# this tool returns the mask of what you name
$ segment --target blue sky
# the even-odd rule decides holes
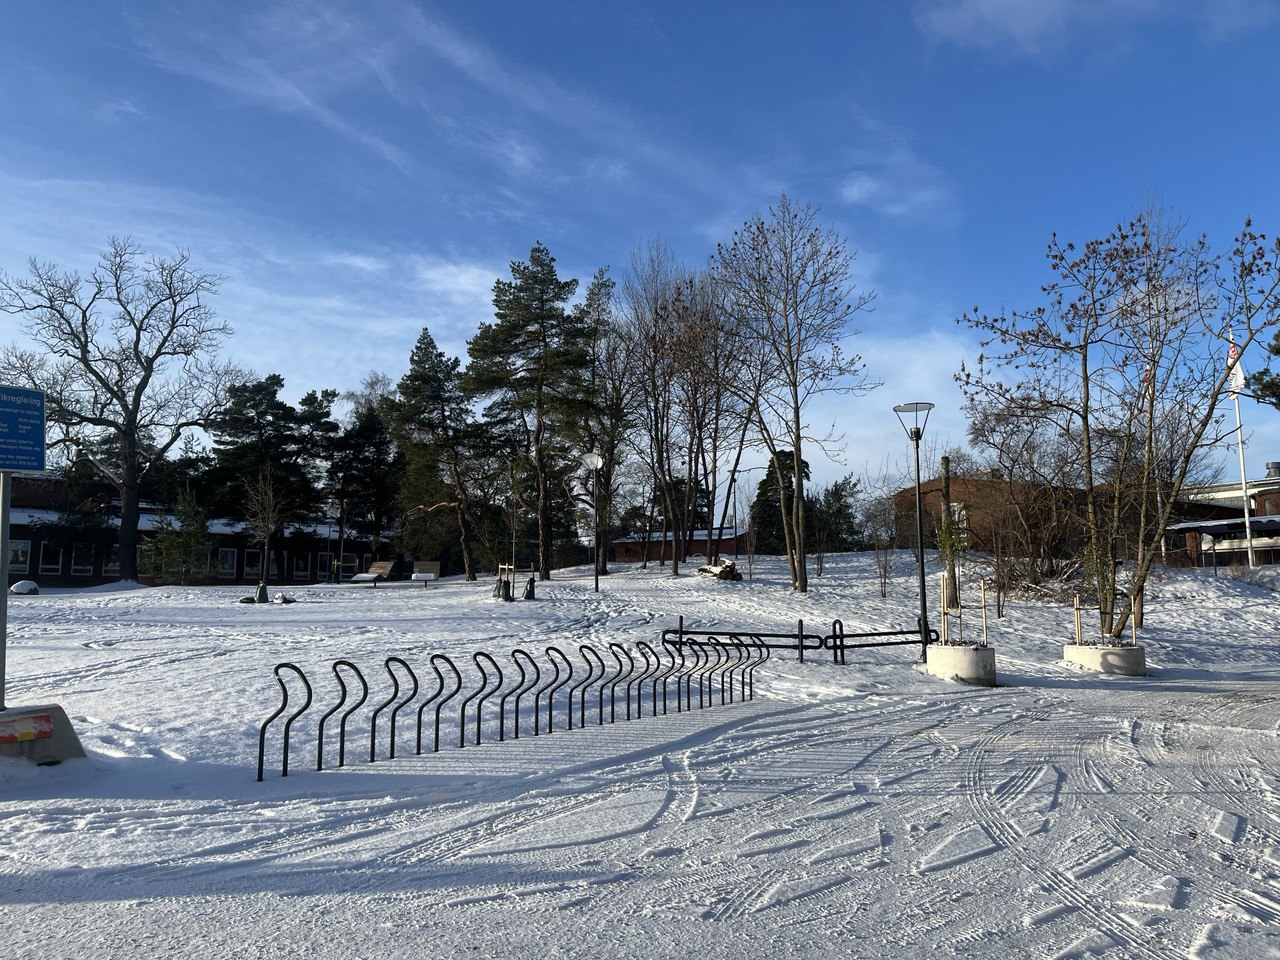
[[[937,401],[936,436],[964,439],[952,373],[977,349],[953,317],[977,304],[988,310],[1032,304],[1044,275],[1043,247],[1052,231],[1077,241],[1101,234],[1153,196],[1223,247],[1247,215],[1269,234],[1280,230],[1279,3],[1268,0],[914,0],[898,3],[475,3],[99,3],[74,6],[12,0],[0,12],[0,268],[20,273],[29,255],[87,272],[109,234],[131,235],[156,252],[186,246],[198,265],[227,276],[217,308],[236,328],[231,354],[258,373],[281,372],[294,396],[316,387],[352,388],[371,369],[400,377],[419,330],[428,325],[446,350],[461,354],[477,322],[488,317],[491,282],[536,241],[547,243],[565,274],[586,279],[601,264],[622,271],[635,245],[658,234],[697,264],[748,215],[786,193],[817,204],[859,251],[858,278],[879,295],[856,343],[883,388],[816,413],[845,429],[850,468],[906,452],[891,405],[916,398]],[[1248,408],[1251,472],[1280,455],[1278,415]],[[17,339],[16,321],[0,317],[0,341]]]

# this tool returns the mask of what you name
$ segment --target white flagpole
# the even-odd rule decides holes
[[[1238,454],[1244,510],[1244,515],[1248,562],[1250,568],[1256,567],[1254,545],[1251,527],[1251,511],[1248,490],[1244,451],[1244,437],[1240,410],[1238,386],[1243,380],[1239,354],[1234,343],[1233,331],[1230,335],[1231,347],[1229,359],[1234,359],[1235,363],[1230,378],[1232,388],[1230,392],[1233,400],[1237,423]]]

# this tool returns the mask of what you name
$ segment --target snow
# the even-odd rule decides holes
[[[386,759],[384,715],[377,763],[368,763],[369,713],[392,694],[382,660],[400,655],[433,690],[428,655],[489,650],[507,667],[514,646],[539,654],[552,643],[574,656],[580,643],[651,643],[682,614],[690,630],[724,625],[779,631],[843,620],[847,631],[909,627],[916,607],[914,570],[904,555],[883,601],[871,555],[833,556],[807,596],[791,595],[778,560],[757,561],[755,580],[736,583],[629,568],[603,579],[597,596],[587,567],[558,572],[533,601],[499,603],[486,583],[291,588],[296,604],[239,605],[243,587],[93,591],[10,598],[9,704],[59,702],[72,717],[89,757],[46,768],[0,758],[0,957],[669,957],[812,956],[1259,957],[1280,955],[1280,605],[1271,576],[1248,583],[1196,571],[1168,572],[1150,589],[1144,635],[1151,678],[1097,677],[1058,662],[1074,630],[1071,607],[1015,601],[990,627],[1002,687],[978,690],[916,672],[911,647],[850,651],[846,667],[781,651],[756,672],[756,699],[708,709],[518,739],[457,749],[457,711],[448,709],[441,753],[414,756],[412,710],[401,713],[397,759]],[[316,684],[316,704],[294,727],[289,777],[279,777],[279,724],[269,738],[266,781],[256,782],[258,726],[280,703],[272,667],[296,662]],[[345,769],[330,738],[324,772],[315,772],[315,721],[338,697],[329,664],[347,657],[370,677],[369,701],[350,720]],[[978,611],[967,611],[966,640],[981,632]]]

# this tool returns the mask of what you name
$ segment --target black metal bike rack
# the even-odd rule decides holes
[[[332,671],[341,691],[340,700],[319,720],[317,739],[317,771],[323,770],[324,730],[326,721],[331,717],[347,702],[348,689],[339,668],[348,668],[359,682],[361,689],[360,698],[341,716],[339,724],[339,754],[338,765],[340,769],[345,763],[345,749],[346,727],[349,717],[366,701],[368,694],[368,685],[363,675],[357,666],[349,660],[342,659],[332,663]]]
[[[427,710],[433,710],[432,753],[440,752],[442,724],[457,722],[459,748],[468,746],[468,724],[474,722],[473,745],[483,744],[485,703],[497,698],[497,742],[505,742],[509,713],[513,740],[521,738],[521,721],[532,719],[534,737],[541,733],[544,699],[547,734],[555,730],[557,694],[564,690],[561,704],[565,730],[573,731],[575,706],[579,731],[589,726],[588,698],[595,707],[595,726],[645,718],[645,693],[648,688],[651,717],[657,718],[660,686],[663,716],[670,712],[669,691],[674,684],[677,713],[692,711],[695,685],[699,710],[717,705],[724,705],[754,699],[754,672],[771,656],[770,646],[753,636],[725,636],[682,629],[674,637],[664,634],[659,649],[643,641],[631,648],[614,641],[606,645],[615,668],[608,667],[602,653],[589,643],[578,646],[585,672],[579,672],[573,659],[557,646],[544,648],[546,671],[532,652],[518,647],[510,653],[514,670],[505,671],[494,656],[483,650],[471,654],[474,670],[464,673],[450,656],[433,653],[427,663],[436,681],[430,693],[422,688],[413,665],[399,655],[382,661],[389,692],[369,714],[369,763],[377,762],[384,726],[386,759],[396,759],[400,713],[416,707],[415,754],[422,755]],[[328,665],[338,688],[337,700],[321,716],[317,725],[316,770],[323,771],[326,729],[337,716],[338,768],[345,767],[349,720],[369,701],[370,683],[360,668],[349,659],[339,659]],[[283,715],[281,776],[288,776],[290,737],[293,726],[313,704],[313,688],[304,671],[294,663],[279,663],[273,671],[282,700],[259,730],[258,779],[263,780],[268,729]],[[461,696],[456,715],[444,710]],[[624,695],[623,709],[618,711],[617,694]],[[289,691],[300,684],[303,697]]]
[[[312,688],[303,671],[294,664],[285,662],[277,665],[273,672],[282,694],[282,700],[276,711],[270,715],[260,728],[258,768],[258,781],[262,782],[266,738],[267,730],[271,723],[286,710],[289,700],[288,688],[281,675],[283,671],[291,671],[296,674],[303,684],[306,694],[305,703],[287,718],[283,730],[283,755],[281,776],[286,777],[288,773],[290,729],[295,721],[308,709],[312,702]]]

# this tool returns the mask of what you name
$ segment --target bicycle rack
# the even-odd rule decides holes
[[[290,670],[297,674],[304,686],[306,693],[306,700],[299,709],[289,716],[285,723],[283,733],[283,744],[282,777],[288,776],[289,746],[289,735],[292,724],[310,707],[312,700],[312,687],[301,669],[292,663],[281,663],[276,666],[273,672],[282,694],[281,705],[267,719],[260,728],[258,764],[258,781],[262,782],[267,728],[271,723],[285,711],[289,701],[288,689],[281,676],[281,671]]]
[[[569,694],[569,714],[570,718],[569,729],[572,729],[572,697],[575,692],[579,694],[579,728],[585,728],[586,724],[585,715],[585,706],[587,691],[593,682],[602,679],[607,671],[602,660],[594,649],[588,645],[584,644],[579,646],[579,651],[588,666],[587,676],[581,682],[570,689]],[[597,665],[600,669],[600,674],[596,675],[594,671]]]
[[[476,725],[475,744],[480,746],[482,733],[481,729],[482,711],[484,702],[498,692],[503,682],[502,670],[492,656],[484,652],[475,652],[472,659],[481,676],[481,686],[462,702],[460,712],[460,727],[459,748],[465,747],[466,707],[474,700],[479,698],[476,704]],[[499,682],[492,690],[487,690],[489,675],[481,662],[482,658],[490,664]]]
[[[393,663],[398,664],[406,671],[413,684],[412,689],[408,697],[396,706],[391,715],[390,734],[389,759],[394,759],[396,755],[396,720],[398,713],[417,695],[419,684],[416,675],[408,663],[401,658],[392,656],[385,660],[384,667],[394,685],[392,695],[373,712],[371,720],[370,753],[370,763],[376,761],[377,728],[378,716],[389,706],[396,702],[399,695],[400,685],[399,679],[391,668]]]
[[[331,709],[322,716],[319,722],[317,740],[317,764],[316,768],[319,773],[323,768],[324,732],[326,721],[331,717],[346,703],[348,692],[347,685],[338,668],[344,667],[350,670],[361,685],[361,697],[341,716],[339,724],[339,744],[338,767],[343,767],[345,763],[345,741],[347,720],[366,701],[368,694],[368,685],[363,675],[357,666],[349,660],[342,659],[332,663],[332,671],[341,691],[341,698]]]
[[[519,740],[519,707],[522,696],[538,684],[540,677],[540,672],[536,663],[530,655],[522,649],[514,649],[511,656],[520,674],[520,681],[499,700],[499,741],[505,741],[505,709],[508,698],[515,696],[514,734],[513,739]],[[520,657],[528,662],[533,672],[531,680]]]
[[[433,711],[434,725],[431,753],[439,753],[442,723],[454,721],[444,710],[457,700],[458,746],[468,746],[468,725],[474,719],[473,745],[483,743],[485,704],[497,698],[497,742],[505,742],[509,712],[513,739],[518,739],[532,709],[533,736],[541,735],[544,698],[547,734],[555,731],[556,695],[563,690],[564,727],[572,732],[576,705],[579,731],[587,727],[587,699],[595,700],[596,727],[605,725],[605,699],[608,695],[608,723],[643,719],[646,687],[649,695],[651,717],[658,717],[658,691],[661,684],[663,716],[670,712],[670,687],[675,684],[676,713],[693,711],[693,689],[696,685],[699,710],[716,705],[718,686],[720,706],[754,699],[754,673],[771,655],[770,645],[757,635],[684,631],[682,622],[679,631],[665,631],[658,647],[642,641],[633,648],[611,641],[606,648],[616,667],[609,668],[599,649],[587,643],[578,646],[586,671],[580,674],[570,656],[554,645],[544,648],[545,665],[530,651],[518,647],[510,652],[514,669],[504,669],[489,651],[475,651],[470,655],[476,671],[466,676],[452,657],[434,653],[426,661],[437,682],[428,695],[411,663],[399,656],[386,657],[383,666],[391,692],[369,713],[369,763],[378,761],[380,733],[386,737],[386,759],[396,759],[400,713],[416,707],[415,754],[423,754],[423,729],[428,710]],[[328,665],[339,690],[337,700],[322,714],[317,725],[316,770],[323,771],[326,732],[337,719],[338,769],[346,765],[346,740],[351,718],[369,701],[370,683],[358,665],[346,658]],[[271,727],[283,716],[281,776],[288,776],[290,740],[293,725],[313,705],[314,690],[302,668],[286,661],[275,666],[272,674],[280,690],[280,702],[259,730],[258,779],[263,780],[267,737]],[[617,693],[624,694],[624,710],[617,710]]]
[[[610,724],[616,723],[616,706],[615,695],[619,683],[631,676],[635,668],[634,658],[618,643],[609,643],[608,648],[618,665],[618,674],[613,677],[609,686],[610,706]],[[631,720],[629,695],[626,707],[626,719]],[[624,656],[627,663],[627,668],[624,674],[622,670]]]
[[[550,681],[535,693],[534,704],[535,736],[537,733],[540,713],[539,706],[540,699],[545,692],[547,696],[547,734],[553,732],[554,710],[554,694],[573,679],[573,665],[565,653],[555,646],[548,646],[545,650],[545,655],[556,672]],[[570,729],[572,729],[571,697],[566,709]],[[555,656],[557,656],[564,661],[566,672],[562,680],[560,666]]]
[[[435,731],[433,752],[439,752],[441,712],[445,704],[460,692],[463,684],[461,673],[450,658],[441,654],[434,654],[429,659],[429,663],[436,675],[439,685],[435,694],[428,698],[420,705],[417,715],[417,739],[416,752],[419,756],[422,752],[422,719],[424,711],[434,702],[436,703],[435,718]],[[439,699],[445,688],[445,678],[436,663],[444,662],[452,672],[456,682],[449,694]]]

